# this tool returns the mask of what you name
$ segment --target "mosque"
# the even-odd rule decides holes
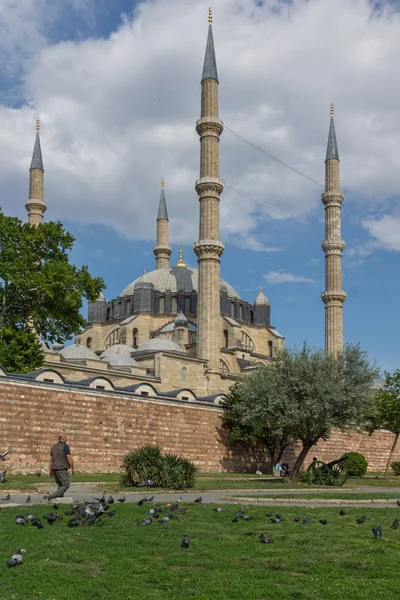
[[[261,288],[253,303],[244,300],[231,285],[220,277],[220,263],[225,249],[219,235],[219,204],[224,185],[219,173],[219,142],[224,127],[218,111],[218,92],[219,84],[210,11],[208,34],[201,83],[201,113],[195,127],[200,139],[200,173],[195,185],[199,200],[199,239],[193,245],[199,268],[188,267],[184,261],[181,248],[178,261],[172,265],[166,192],[163,178],[156,222],[155,269],[138,277],[124,288],[118,297],[107,300],[102,293],[96,302],[88,304],[88,326],[76,337],[75,344],[64,347],[57,345],[46,349],[43,369],[35,377],[42,381],[61,383],[57,378],[102,390],[120,389],[137,391],[142,395],[167,394],[181,400],[218,400],[243,373],[251,372],[259,362],[266,364],[274,360],[284,345],[284,338],[271,323],[271,305]],[[325,207],[326,237],[322,245],[326,258],[326,283],[322,298],[325,305],[325,331],[327,352],[338,352],[343,346],[342,311],[345,295],[341,288],[341,260],[344,244],[340,234],[340,210],[343,199],[339,182],[339,160],[332,107],[326,162],[326,189],[321,199]],[[42,222],[46,206],[44,199],[44,172],[38,124],[30,171],[29,199],[26,204],[30,223],[36,226]]]

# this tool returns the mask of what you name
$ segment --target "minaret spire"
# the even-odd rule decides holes
[[[30,224],[37,226],[43,222],[43,216],[47,208],[47,207],[44,201],[44,172],[41,148],[40,139],[40,120],[36,119],[36,135],[30,168],[29,185],[29,199],[25,202],[25,206],[28,212],[28,217]]]
[[[212,25],[212,13],[209,12],[209,25],[201,87],[201,117],[196,124],[196,130],[200,137],[200,177],[196,182],[196,191],[199,196],[200,213],[199,226],[199,241],[194,244],[194,250],[198,258],[199,272],[198,304],[197,315],[197,357],[208,361],[208,372],[218,374],[220,366],[220,260],[225,246],[219,239],[219,198],[223,188],[223,184],[219,177],[219,138],[223,130],[223,124],[218,115],[218,79],[214,48]],[[210,378],[211,389],[213,385]]]
[[[337,354],[343,350],[343,306],[346,296],[342,289],[342,254],[346,243],[341,238],[341,206],[344,196],[340,190],[340,164],[334,122],[334,106],[331,102],[331,117],[325,165],[325,192],[320,197],[325,207],[325,239],[322,243],[322,247],[325,254],[325,290],[322,294],[322,299],[325,305],[325,352],[333,354]]]
[[[169,257],[172,251],[171,247],[169,246],[168,233],[169,222],[165,196],[164,187],[164,177],[161,178],[161,192],[157,220],[157,241],[153,251],[156,257],[156,269],[167,268],[169,265]]]

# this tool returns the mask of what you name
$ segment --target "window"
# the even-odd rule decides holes
[[[158,306],[158,311],[160,314],[164,314],[165,312],[165,298],[160,296]]]
[[[178,308],[177,297],[172,297],[171,302],[171,311],[172,313],[176,313],[178,312]]]
[[[184,400],[188,401],[189,399],[189,397],[187,396],[182,396],[181,399]]]
[[[254,323],[254,315],[253,311],[250,311],[250,322],[253,323]]]
[[[129,299],[126,301],[125,314],[128,315],[130,314],[130,301]]]
[[[96,389],[98,389],[105,390],[105,386],[97,385],[96,384]]]
[[[228,330],[225,329],[223,333],[224,333],[224,347],[227,348],[229,347],[228,342]]]
[[[90,337],[88,337],[86,343],[86,347],[90,349],[91,348],[92,338]]]
[[[133,344],[132,344],[134,348],[137,348],[138,344],[138,333],[139,333],[137,328],[136,327],[133,331]]]
[[[44,383],[45,382],[49,382],[54,383],[54,379],[47,378],[43,378]]]
[[[191,310],[191,298],[189,297],[185,297],[184,306],[184,313],[186,314],[190,314]]]
[[[233,302],[231,302],[231,317],[233,317],[234,319],[235,315],[235,303]]]
[[[243,320],[243,306],[241,303],[239,306],[239,319],[242,320]]]
[[[253,342],[248,334],[242,331],[241,334],[241,338],[242,346],[248,350],[253,351],[254,351],[255,347]]]
[[[144,397],[148,397],[149,396],[149,392],[145,391],[141,391],[141,394],[140,395]]]
[[[273,343],[272,341],[268,341],[269,352],[269,356],[272,357],[273,357]]]
[[[182,383],[186,383],[187,379],[187,371],[186,367],[183,367],[181,373],[181,379]]]
[[[119,328],[114,330],[113,330],[107,338],[105,343],[105,347],[108,348],[119,343]]]
[[[220,369],[222,373],[230,372],[229,371],[229,370],[225,362],[221,360],[220,361]]]

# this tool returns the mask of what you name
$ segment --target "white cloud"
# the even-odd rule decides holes
[[[273,285],[287,283],[314,283],[315,280],[305,277],[292,274],[287,272],[281,271],[270,271],[265,275],[263,277],[269,284]]]
[[[108,224],[131,238],[154,238],[160,178],[164,174],[172,241],[192,242],[198,237],[198,202],[193,183],[198,176],[199,142],[193,126],[199,116],[201,72],[206,38],[208,0],[192,3],[182,0],[156,0],[138,5],[132,17],[123,16],[117,30],[110,37],[55,43],[50,34],[65,10],[80,10],[80,16],[93,23],[107,4],[102,1],[0,0],[0,45],[4,69],[18,75],[19,108],[0,106],[0,169],[5,211],[23,216],[35,115],[42,116],[42,142],[49,218]],[[358,195],[376,204],[399,191],[400,133],[398,58],[400,51],[400,16],[389,5],[373,18],[368,0],[337,0],[332,11],[332,0],[297,0],[286,4],[271,0],[257,3],[252,0],[219,0],[214,7],[214,34],[220,82],[220,115],[228,127],[323,183],[329,101],[336,100],[336,124],[346,200]],[[322,217],[321,189],[225,132],[221,138],[221,176],[227,184],[221,199],[221,239],[257,250],[277,251],[276,245],[254,233],[260,223],[291,218],[303,222],[312,211]],[[392,240],[387,247],[397,247],[385,218],[374,223],[364,222],[371,235]],[[239,189],[245,196],[235,193],[231,188]]]
[[[379,218],[373,219],[367,219],[363,221],[363,225],[369,232],[372,237],[375,238],[375,246],[383,249],[400,251],[400,215],[391,215],[387,214]]]

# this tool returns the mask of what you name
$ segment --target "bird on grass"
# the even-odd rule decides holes
[[[29,522],[33,522],[31,521],[35,518],[33,514],[30,512],[27,517],[27,519]]]
[[[16,519],[16,524],[19,525],[25,525],[26,521],[25,521],[24,517],[20,516],[17,516]]]
[[[4,471],[0,473],[0,483],[5,484],[7,481],[6,477],[7,469],[5,470]]]
[[[219,507],[215,507],[213,510],[219,513],[223,512],[224,510],[223,508]]]
[[[300,515],[299,517],[298,515],[294,517],[294,522],[300,522],[300,518],[301,520]]]
[[[281,516],[278,513],[276,516],[271,518],[270,521],[273,523],[279,523],[283,520]]]
[[[393,522],[392,524],[392,528],[397,529],[398,529],[399,525],[399,521],[398,517],[396,517]]]
[[[153,487],[155,486],[155,482],[153,480],[149,479],[146,480],[137,484],[137,487]]]
[[[31,521],[30,521],[32,525],[37,527],[39,529],[43,529],[44,527],[43,523],[40,520],[40,519],[34,517]]]
[[[179,504],[177,503],[173,503],[173,505],[172,503],[170,507],[169,507],[171,511],[177,510],[179,508]]]
[[[118,502],[123,503],[126,501],[126,497],[124,496],[121,498],[117,499]]]
[[[365,516],[361,516],[361,517],[356,519],[356,523],[358,524],[362,524],[366,521],[366,517]]]
[[[53,503],[53,505],[52,505],[54,510],[58,510],[59,506],[57,503]]]
[[[26,550],[22,548],[18,548],[17,550],[10,559],[7,564],[8,567],[13,567],[17,566],[22,563],[23,557],[23,553],[27,552],[26,551]]]
[[[373,526],[372,529],[373,533],[375,537],[375,539],[381,539],[382,537],[382,530],[381,525],[377,525],[379,526]]]
[[[105,497],[106,491],[103,491],[103,494],[101,498],[95,498],[97,497],[93,498],[98,502],[103,503],[101,502],[105,502]]]
[[[113,504],[114,502],[114,498],[110,495],[107,500],[107,504]]]
[[[182,508],[178,509],[177,513],[178,512],[180,514],[184,515],[186,513],[187,509],[187,507]]]
[[[345,516],[346,514],[346,512],[342,509],[339,514],[341,515],[339,516]]]
[[[199,497],[193,501],[196,503],[201,503],[202,501],[202,496]]]
[[[253,517],[248,515],[243,515],[243,520],[248,521],[253,519]]]
[[[7,454],[9,453],[9,449],[8,448],[1,454],[0,455],[0,459],[3,461],[7,460],[6,459]]]
[[[273,517],[274,513],[274,511],[269,511],[271,512],[268,512],[266,516],[270,518]]]
[[[159,522],[159,524],[165,524],[169,522],[170,521],[170,517],[168,516],[164,516]]]
[[[109,511],[105,513],[108,517],[113,517],[116,513],[117,512],[115,508],[114,510]]]
[[[302,524],[304,525],[308,525],[310,522],[310,521],[309,517],[305,517],[303,520]]]
[[[264,533],[260,533],[260,541],[261,543],[270,544],[274,543],[274,540],[273,540],[265,535]]]
[[[73,528],[71,527],[76,527],[82,524],[79,518],[75,517],[74,518],[68,521],[67,526]]]
[[[190,545],[190,539],[187,534],[184,534],[184,535],[181,540],[181,547],[185,549],[188,549]]]
[[[145,498],[140,499],[137,503],[138,506],[142,506],[147,500],[147,497],[143,497]]]
[[[319,521],[321,524],[325,525],[329,522],[325,519],[320,519]]]
[[[32,496],[28,495],[25,502],[28,503],[32,502],[31,501],[31,497]]]
[[[154,495],[150,496],[149,499],[148,497],[146,501],[148,502],[152,502],[154,499]]]
[[[153,520],[150,516],[149,518],[143,518],[139,523],[138,521],[137,525],[142,526],[147,526],[152,524]]]

